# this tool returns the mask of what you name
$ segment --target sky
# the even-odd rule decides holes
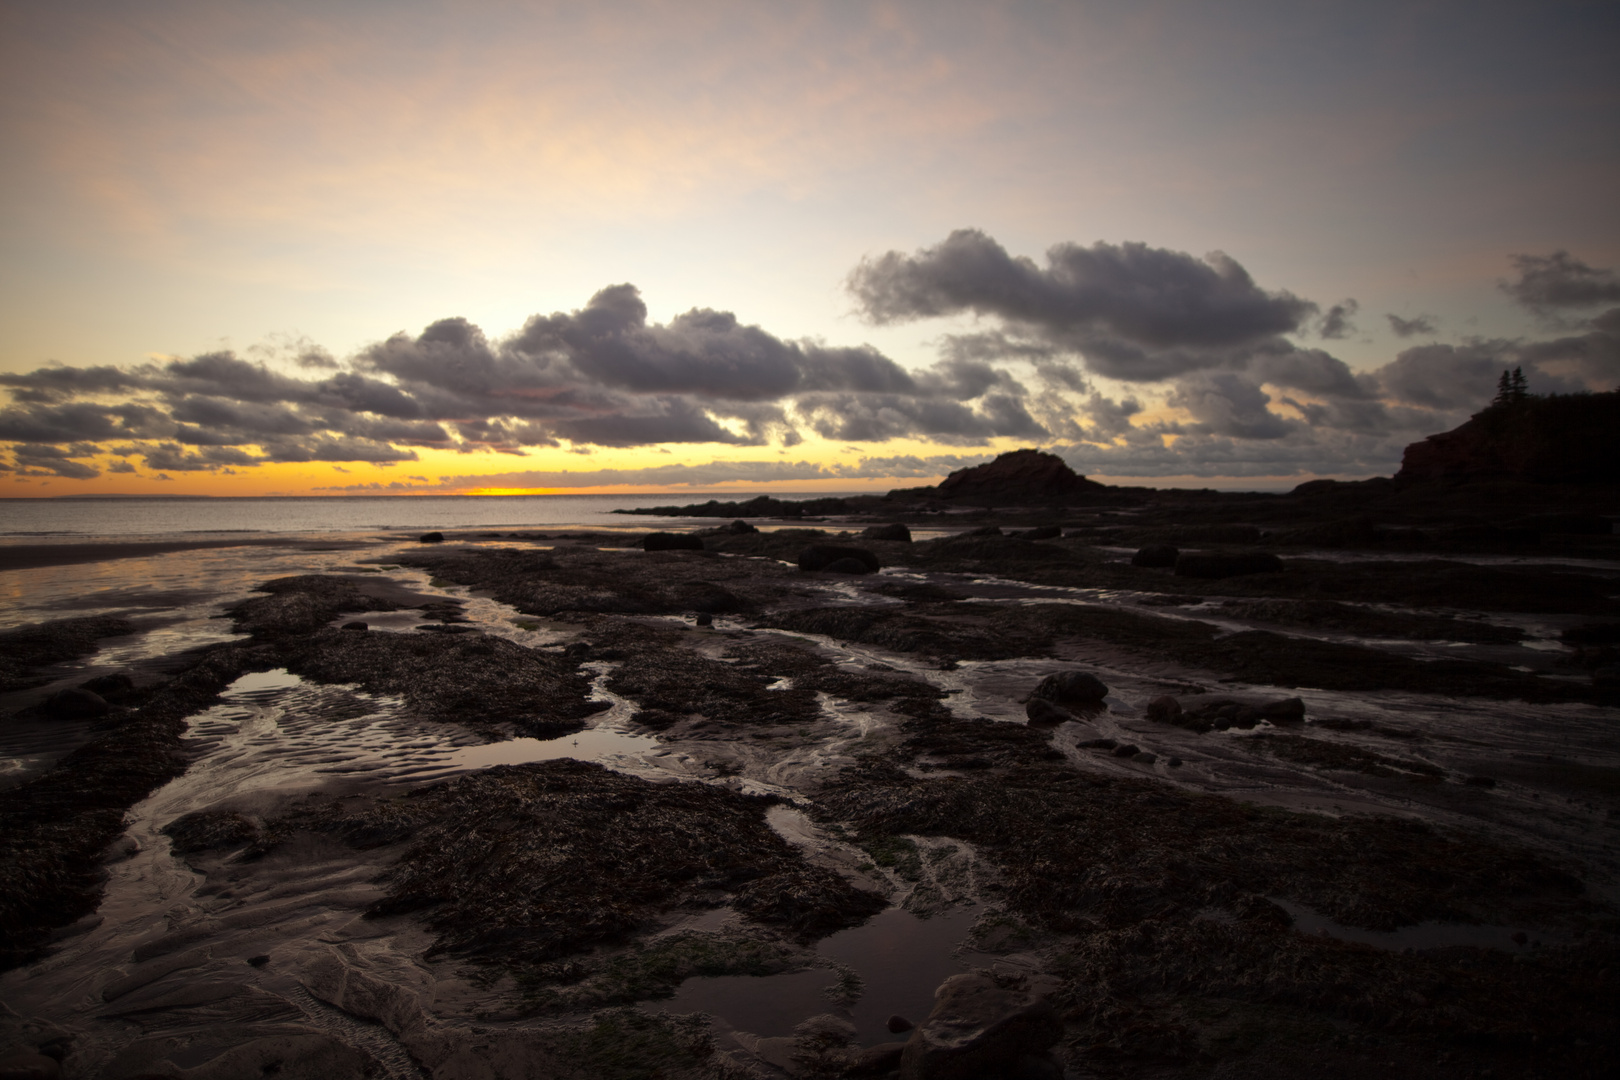
[[[1391,475],[1407,444],[1456,425],[1489,401],[1502,369],[1521,366],[1537,393],[1614,390],[1620,379],[1620,7],[1608,2],[814,3],[229,2],[0,0],[0,496],[871,490],[916,486],[1013,448],[1040,446],[1106,483],[1280,489],[1314,478]]]

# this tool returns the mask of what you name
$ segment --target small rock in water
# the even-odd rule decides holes
[[[1153,765],[1157,760],[1156,754],[1148,752],[1140,752],[1134,756],[1133,760],[1138,764],[1147,765]]]
[[[911,543],[912,537],[909,529],[905,524],[895,523],[886,525],[877,525],[866,528],[859,536],[865,539]]]
[[[1496,780],[1489,776],[1470,776],[1463,782],[1468,786],[1472,786],[1487,789],[1493,789],[1497,784]]]
[[[419,538],[419,542],[424,543],[443,543],[445,538],[442,532],[434,531],[422,534]]]
[[[1138,549],[1131,559],[1132,565],[1140,567],[1157,568],[1174,567],[1180,554],[1179,549],[1170,545],[1149,545]]]
[[[701,612],[695,618],[695,625],[699,627],[710,627],[714,624],[712,615],[706,612]]]
[[[1216,579],[1236,576],[1282,572],[1283,565],[1278,555],[1267,553],[1217,554],[1213,553],[1180,553],[1174,564],[1175,576],[1209,579]]]
[[[255,967],[262,967],[268,964],[270,958],[268,954],[260,954],[246,959],[248,964]]]
[[[821,572],[837,574],[865,574],[871,572],[868,566],[859,559],[846,557],[834,561],[821,568]]]
[[[1119,745],[1116,740],[1108,738],[1097,738],[1088,740],[1081,741],[1076,744],[1079,748],[1103,750],[1112,750]]]
[[[1183,760],[1178,757],[1170,757],[1166,763],[1169,768],[1179,768],[1184,764]]]
[[[1054,725],[1075,719],[1072,713],[1048,700],[1032,697],[1026,705],[1026,715],[1029,723]]]
[[[93,678],[79,685],[79,689],[95,693],[110,701],[135,692],[135,685],[132,677],[124,673],[113,673]]]
[[[343,624],[341,629],[347,631],[367,631],[369,627],[368,623],[362,620],[353,620]]]
[[[110,710],[109,702],[93,691],[80,688],[70,688],[59,691],[48,698],[45,705],[46,712],[53,717],[68,719],[84,719],[95,718],[107,715]]]
[[[1072,702],[1101,702],[1106,696],[1109,688],[1096,677],[1087,672],[1076,670],[1068,670],[1048,675],[1040,682],[1032,693],[1031,697],[1059,703]]]
[[[891,1033],[898,1034],[912,1030],[915,1026],[912,1022],[902,1016],[896,1014],[890,1016],[886,1023],[887,1030]]]
[[[1146,711],[1148,719],[1163,723],[1177,724],[1182,716],[1182,708],[1177,699],[1169,695],[1162,695],[1149,702]]]
[[[1139,748],[1133,744],[1125,744],[1116,747],[1113,751],[1113,756],[1124,758],[1134,757],[1140,753]]]
[[[735,535],[741,535],[757,533],[758,529],[747,521],[740,519],[735,519],[729,525],[724,528],[725,532]]]

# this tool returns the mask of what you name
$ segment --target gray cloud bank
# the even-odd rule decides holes
[[[680,444],[794,447],[810,433],[848,445],[910,438],[967,448],[1007,438],[1055,448],[1084,470],[1113,475],[1277,475],[1388,472],[1412,438],[1452,426],[1489,399],[1503,367],[1523,366],[1538,392],[1607,388],[1620,379],[1620,308],[1584,318],[1580,312],[1620,299],[1620,278],[1561,253],[1511,257],[1519,278],[1502,289],[1538,316],[1556,313],[1563,336],[1547,340],[1472,339],[1407,347],[1381,369],[1357,373],[1328,352],[1291,341],[1313,335],[1329,342],[1356,332],[1354,299],[1322,309],[1288,291],[1262,288],[1238,262],[1219,252],[1203,258],[1135,243],[1053,246],[1042,263],[1009,253],[985,233],[961,229],[932,248],[865,258],[847,280],[858,313],[877,324],[972,316],[974,328],[944,336],[934,366],[910,371],[873,348],[780,338],[725,311],[699,308],[655,324],[634,285],[605,287],[576,311],[533,316],[518,332],[494,341],[462,317],[439,320],[416,335],[396,334],[341,362],[304,343],[276,364],[223,352],[121,368],[52,366],[0,377],[12,400],[0,413],[0,441],[11,449],[0,468],[23,477],[95,478],[108,454],[111,471],[232,472],[274,462],[399,464],[419,460],[421,449],[523,456],[535,447],[629,447]],[[632,470],[472,472],[430,485],[577,486],[928,476],[971,460],[949,455],[929,459],[865,457],[842,469],[758,461]],[[1390,317],[1397,338],[1434,332],[1432,319]],[[1182,420],[1143,420],[1145,398],[1181,410]],[[1141,387],[1115,400],[1091,384],[1097,375]]]

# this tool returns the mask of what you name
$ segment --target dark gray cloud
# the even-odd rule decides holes
[[[1567,251],[1559,250],[1547,256],[1516,254],[1509,257],[1519,275],[1517,280],[1500,284],[1502,289],[1529,310],[1545,315],[1562,310],[1587,308],[1620,302],[1620,278],[1613,270],[1593,268],[1570,255]]]
[[[1433,316],[1422,314],[1407,319],[1392,313],[1386,313],[1386,318],[1393,333],[1398,337],[1404,339],[1421,335],[1433,335],[1437,327],[1437,321]]]
[[[1268,292],[1258,287],[1240,263],[1217,251],[1204,259],[1139,243],[1079,245],[1059,243],[1048,250],[1044,269],[1028,258],[1013,256],[980,230],[958,230],[937,246],[909,255],[895,251],[861,261],[847,281],[860,312],[875,322],[886,323],[964,314],[998,318],[1020,336],[1081,348],[1094,341],[1116,340],[1145,351],[1226,349],[1295,331],[1317,306],[1286,292]]]
[[[1235,373],[1200,373],[1181,379],[1167,399],[1167,404],[1187,410],[1196,421],[1186,429],[1193,433],[1218,435],[1245,440],[1263,440],[1280,438],[1295,430],[1299,424],[1270,411],[1268,405],[1272,398],[1253,380]]]
[[[14,471],[23,475],[40,476],[48,475],[77,480],[93,479],[101,474],[94,466],[72,459],[93,454],[97,448],[93,445],[77,445],[69,447],[24,443],[12,447],[14,462]]]
[[[1359,310],[1360,304],[1352,298],[1331,306],[1317,323],[1317,333],[1324,339],[1341,339],[1349,336],[1357,330],[1352,318]]]

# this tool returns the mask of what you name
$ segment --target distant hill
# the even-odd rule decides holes
[[[1431,482],[1455,483],[1500,480],[1570,484],[1620,484],[1620,391],[1591,394],[1535,396],[1494,404],[1451,431],[1434,435],[1406,447],[1401,468],[1393,479],[1400,485]]]
[[[1053,454],[1031,449],[1021,449],[1000,455],[993,461],[953,472],[936,487],[898,490],[890,493],[889,499],[934,499],[976,506],[1073,505],[1114,501],[1118,490],[1078,475],[1060,458]]]

